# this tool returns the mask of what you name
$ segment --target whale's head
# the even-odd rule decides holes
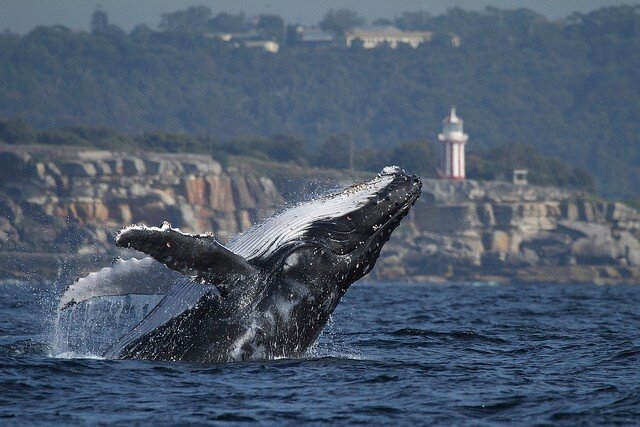
[[[328,257],[333,259],[334,274],[342,286],[347,286],[367,274],[374,266],[382,248],[400,222],[407,214],[420,195],[422,184],[418,177],[408,175],[399,167],[387,167],[372,180],[346,189],[329,197],[353,203],[353,208],[342,212],[336,211],[332,216],[314,222],[308,233],[320,243]]]
[[[373,267],[384,244],[419,196],[422,184],[418,177],[408,175],[398,167],[385,167],[373,180],[351,186],[290,209],[258,226],[231,242],[228,247],[250,262],[263,265],[281,266],[283,275],[289,275],[301,278],[307,275],[317,282],[319,275],[345,290],[350,284],[367,274]]]

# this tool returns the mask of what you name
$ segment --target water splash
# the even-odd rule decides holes
[[[123,335],[139,322],[160,300],[162,296],[150,296],[135,295],[131,296],[103,298],[91,300],[62,311],[57,310],[54,318],[49,348],[49,356],[57,358],[101,358],[105,351]]]
[[[356,360],[369,360],[361,352],[361,351],[345,341],[345,337],[340,330],[336,326],[332,315],[322,331],[320,335],[313,345],[307,351],[304,358],[332,358]]]

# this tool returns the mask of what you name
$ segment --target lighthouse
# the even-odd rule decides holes
[[[452,107],[450,113],[443,121],[443,131],[437,137],[442,144],[441,157],[441,165],[438,171],[441,177],[445,179],[460,180],[465,179],[465,155],[464,150],[469,136],[463,132],[463,120],[456,115],[455,107]]]

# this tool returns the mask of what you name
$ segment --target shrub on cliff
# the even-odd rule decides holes
[[[472,151],[467,158],[467,176],[472,179],[491,180],[502,179],[510,180],[514,169],[523,168],[529,170],[528,181],[533,184],[576,188],[591,192],[595,192],[595,185],[593,177],[586,170],[576,167],[571,167],[558,158],[544,155],[528,145],[519,143],[509,143],[497,147]]]

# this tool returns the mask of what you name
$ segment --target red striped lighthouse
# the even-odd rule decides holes
[[[456,115],[455,107],[452,107],[450,114],[443,120],[443,131],[438,135],[438,139],[441,141],[442,145],[441,165],[438,171],[441,177],[446,179],[461,180],[465,180],[465,146],[469,136],[463,132],[463,120]]]

